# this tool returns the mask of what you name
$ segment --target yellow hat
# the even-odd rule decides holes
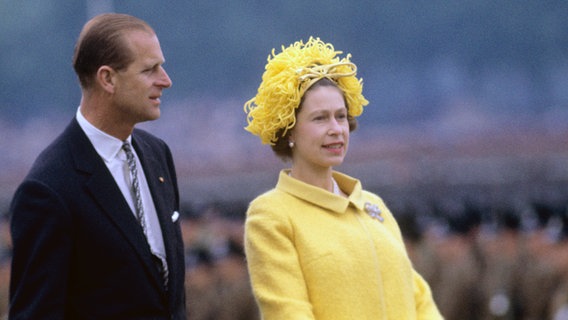
[[[337,55],[343,51],[335,51],[332,44],[323,42],[318,38],[310,37],[306,45],[301,41],[296,42],[285,49],[282,45],[282,52],[276,55],[274,48],[267,60],[267,64],[256,96],[245,103],[244,110],[247,115],[248,126],[244,129],[259,136],[263,144],[274,144],[278,139],[277,134],[279,130],[284,129],[282,136],[296,124],[295,111],[299,106],[302,97],[309,87],[324,77],[335,81],[345,96],[350,116],[355,117],[359,116],[368,102],[362,94],[362,79],[357,79],[356,74],[357,68],[350,60],[351,54],[341,59]]]

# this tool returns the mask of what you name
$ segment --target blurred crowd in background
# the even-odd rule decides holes
[[[406,242],[409,254],[417,270],[430,284],[434,297],[443,315],[448,319],[550,319],[559,320],[568,318],[568,202],[551,203],[535,202],[516,205],[500,205],[484,206],[466,201],[449,201],[432,205],[431,214],[420,214],[420,208],[400,209],[397,217]]]
[[[446,319],[549,319],[553,320],[568,319],[568,201],[546,202],[535,201],[519,205],[484,205],[466,200],[447,199],[428,204],[393,203],[390,208],[397,218],[408,248],[409,255],[417,270],[430,284],[435,300]],[[214,203],[202,207],[185,210],[182,226],[186,251],[186,277],[188,320],[259,320],[258,310],[250,286],[243,247],[245,203]],[[4,218],[0,224],[0,313],[5,319],[7,310],[10,260],[10,245],[8,219]]]

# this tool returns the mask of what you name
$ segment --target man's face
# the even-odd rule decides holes
[[[162,66],[165,61],[161,49],[157,36],[151,33],[143,31],[131,31],[124,35],[127,45],[130,49],[133,56],[134,60],[125,70],[117,71],[115,78],[115,89],[113,97],[113,112],[120,120],[134,124],[145,121],[154,120],[160,117],[160,99],[163,89],[170,87],[172,83],[168,75]]]

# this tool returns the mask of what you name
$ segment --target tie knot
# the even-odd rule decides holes
[[[123,143],[122,148],[125,152],[127,156],[128,157],[133,156],[132,148],[131,144],[127,141]]]
[[[122,146],[122,149],[126,152],[132,152],[131,145],[128,141],[125,141]]]
[[[125,152],[127,161],[129,165],[131,171],[135,171],[135,165],[134,154],[132,150],[132,147],[130,143],[126,141],[126,142],[123,143],[122,148],[124,151]]]

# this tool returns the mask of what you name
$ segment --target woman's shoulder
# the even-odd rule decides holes
[[[367,201],[369,201],[380,204],[384,204],[384,202],[382,198],[377,194],[368,190],[363,189],[361,192],[362,192],[362,197]]]
[[[282,206],[289,202],[289,195],[282,191],[276,188],[273,188],[259,195],[250,202],[249,207],[253,208],[266,207],[272,208]]]
[[[246,213],[247,221],[247,225],[254,225],[253,221],[262,222],[263,225],[267,223],[271,225],[278,224],[290,224],[293,214],[296,210],[292,210],[293,205],[289,195],[282,191],[277,189],[272,189],[258,196],[250,202]]]

